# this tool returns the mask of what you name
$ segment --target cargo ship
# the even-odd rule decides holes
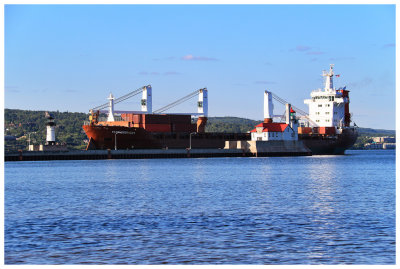
[[[207,120],[208,108],[208,92],[206,88],[198,90],[164,107],[153,112],[152,109],[152,87],[149,85],[115,100],[111,93],[108,99],[109,103],[90,110],[89,122],[84,124],[83,128],[88,138],[89,142],[86,149],[148,149],[209,148],[224,148],[225,141],[250,140],[250,133],[206,133],[205,128]],[[142,111],[114,111],[114,104],[136,95],[142,91],[143,95],[141,101]],[[162,112],[198,95],[197,109],[198,113],[167,114]],[[104,121],[99,116],[101,112],[108,112],[108,117]],[[197,121],[193,123],[192,116],[197,116]],[[108,106],[108,111],[102,111],[101,109]],[[119,118],[114,116],[119,113]]]
[[[248,141],[252,139],[251,132],[243,133],[213,133],[205,132],[208,114],[208,93],[206,88],[198,90],[156,111],[152,111],[152,89],[149,85],[116,99],[111,94],[108,98],[109,102],[90,110],[89,122],[84,123],[83,128],[88,138],[87,149],[140,149],[209,148],[224,148],[227,141]],[[345,88],[333,89],[333,64],[329,72],[322,73],[326,78],[325,89],[311,92],[311,98],[304,102],[309,105],[309,113],[299,117],[299,126],[295,131],[296,139],[300,140],[315,154],[342,154],[355,143],[358,135],[356,126],[350,127],[351,118],[349,110],[349,91]],[[197,113],[179,114],[169,114],[163,112],[177,105],[198,95]],[[142,92],[141,111],[114,111],[114,104],[123,101]],[[272,119],[267,118],[262,123],[264,127],[271,123]],[[100,114],[108,114],[107,119],[101,119]],[[278,102],[283,100],[273,95]],[[193,116],[197,116],[197,120],[193,121]],[[101,110],[108,107],[108,111]]]
[[[303,116],[304,121],[298,129],[298,139],[303,141],[304,144],[311,150],[313,155],[324,154],[344,154],[345,150],[353,146],[357,139],[358,135],[358,129],[356,125],[351,126],[351,114],[349,108],[350,101],[349,94],[349,90],[346,90],[346,86],[336,89],[333,85],[333,78],[341,76],[333,74],[333,64],[331,64],[329,72],[323,71],[322,76],[325,77],[325,85],[324,89],[318,89],[311,92],[311,98],[303,101],[309,106],[309,113]]]

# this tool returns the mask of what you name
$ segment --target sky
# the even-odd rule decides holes
[[[105,103],[110,92],[117,98],[150,83],[153,89],[153,111],[199,89],[207,87],[209,102],[209,116],[231,116],[263,120],[263,91],[268,90],[305,111],[309,111],[303,100],[310,97],[310,92],[323,87],[322,70],[328,70],[330,64],[335,64],[334,72],[341,75],[333,81],[336,88],[346,86],[350,93],[352,119],[358,126],[379,129],[395,129],[395,5],[4,5],[4,48],[5,52],[4,93],[4,108],[80,112],[88,112],[90,108]],[[115,106],[117,110],[140,110],[140,96],[136,96]],[[196,112],[196,100],[194,99],[167,112]],[[276,102],[274,114],[283,114],[284,107]]]

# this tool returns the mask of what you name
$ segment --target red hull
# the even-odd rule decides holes
[[[250,140],[251,138],[249,133],[193,133],[190,136],[190,132],[149,132],[141,128],[116,126],[83,125],[83,129],[88,137],[89,141],[88,149],[144,149],[179,148],[208,148],[224,148],[225,144],[225,141],[234,140]]]

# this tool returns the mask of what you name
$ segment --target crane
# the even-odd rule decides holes
[[[199,100],[197,104],[198,106],[198,113],[189,113],[192,115],[202,115],[207,116],[208,112],[208,99],[207,88],[202,88],[191,93],[169,104],[159,109],[154,111],[155,114],[158,114],[170,109],[197,96],[199,96]]]
[[[119,103],[128,99],[136,95],[140,94],[145,86],[143,87],[142,87],[129,93],[122,96],[116,99],[114,99],[114,104]],[[103,109],[109,106],[109,103],[106,103],[96,107],[90,109],[94,111]]]
[[[309,123],[313,126],[318,126],[315,122],[311,120],[306,112],[297,107],[292,105],[292,107],[297,113],[301,115],[299,118],[301,119],[305,119],[309,121]],[[290,103],[281,98],[275,94],[271,92],[272,96],[273,99],[284,105],[288,103]]]

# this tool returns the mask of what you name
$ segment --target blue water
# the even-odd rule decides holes
[[[376,151],[349,151],[343,156],[247,158],[172,159],[17,162],[5,162],[5,264],[395,264],[395,151]]]

